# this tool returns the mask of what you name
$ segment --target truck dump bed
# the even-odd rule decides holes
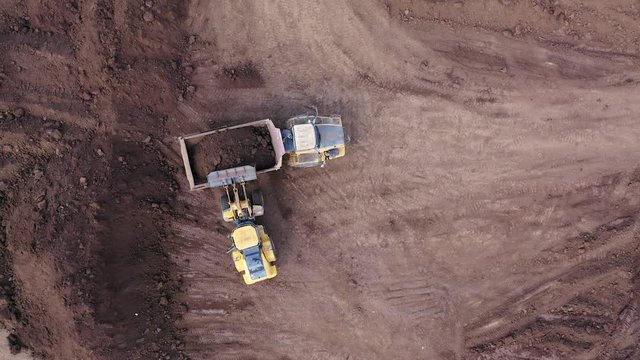
[[[280,130],[268,119],[243,124],[179,137],[181,152],[189,185],[191,190],[203,189],[211,186],[206,179],[210,172],[223,172],[227,170],[248,166],[256,167],[257,173],[262,173],[279,169],[282,164],[282,158],[285,152]]]

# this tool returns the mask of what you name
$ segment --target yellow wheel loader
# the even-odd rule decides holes
[[[256,170],[250,166],[245,166],[228,170],[211,172],[208,177],[209,184],[223,187],[225,193],[221,196],[222,214],[224,221],[235,222],[235,227],[230,236],[233,245],[226,252],[231,254],[236,270],[242,273],[245,284],[253,284],[276,276],[277,274],[275,250],[271,241],[263,226],[255,224],[255,217],[263,215],[263,198],[259,190],[254,190],[249,197],[246,188],[246,182],[257,179]]]
[[[246,284],[251,284],[275,277],[277,274],[277,269],[275,265],[276,260],[274,248],[269,237],[261,225],[257,225],[251,221],[239,223],[230,235],[233,240],[233,244],[228,251],[231,255],[235,265],[236,270],[243,274],[243,279]]]

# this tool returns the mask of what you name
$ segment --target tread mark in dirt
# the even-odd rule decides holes
[[[443,92],[431,89],[429,89],[408,84],[401,84],[388,82],[386,83],[379,81],[369,74],[359,71],[357,75],[360,82],[391,93],[414,94],[424,96],[435,96],[447,100],[453,99],[453,95]]]
[[[417,324],[425,318],[436,317],[446,317],[452,312],[450,297],[448,291],[444,288],[428,284],[426,278],[424,282],[417,280],[412,280],[403,287],[398,287],[394,281],[384,282],[376,282],[371,284],[375,292],[375,298],[380,297],[390,306],[412,323]]]
[[[33,93],[40,95],[45,95],[59,97],[67,99],[71,99],[74,98],[74,91],[70,89],[61,87],[42,86],[23,81],[19,81],[15,82],[11,81],[3,84],[2,88],[18,94]]]
[[[556,285],[552,287],[550,282],[502,306],[494,312],[497,316],[466,326],[467,336],[467,346],[472,354],[482,354],[489,356],[502,349],[521,355],[534,353],[538,356],[558,356],[565,352],[579,353],[601,347],[616,347],[607,340],[616,332],[624,332],[628,327],[628,319],[621,315],[625,309],[634,309],[637,301],[630,292],[638,284],[637,273],[635,279],[630,271],[637,262],[637,250],[627,254],[623,249],[619,254],[604,262],[592,262],[571,269],[553,281]],[[580,293],[571,297],[565,302],[545,310],[545,306],[552,305],[546,301],[554,294],[570,284],[575,289],[581,289]],[[601,356],[610,350],[600,350]]]
[[[21,47],[34,49],[39,51],[43,51],[58,55],[67,56],[72,56],[74,53],[73,44],[70,38],[63,34],[56,34],[49,32],[35,32],[35,29],[30,29],[30,31],[26,33],[0,33],[0,48],[6,51],[16,47]]]

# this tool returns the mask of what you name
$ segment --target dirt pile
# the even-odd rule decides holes
[[[258,127],[247,127],[235,129],[187,140],[186,141],[194,178],[204,180],[210,172],[225,169],[247,165],[255,166],[258,171],[273,167],[276,162],[274,149],[268,129],[262,125]]]

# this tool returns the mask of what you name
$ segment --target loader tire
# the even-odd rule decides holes
[[[252,204],[255,205],[263,206],[263,196],[260,190],[254,190],[251,196]]]
[[[221,206],[222,212],[223,212],[229,209],[230,207],[229,203],[229,199],[227,195],[225,194],[223,194],[220,199]]]

